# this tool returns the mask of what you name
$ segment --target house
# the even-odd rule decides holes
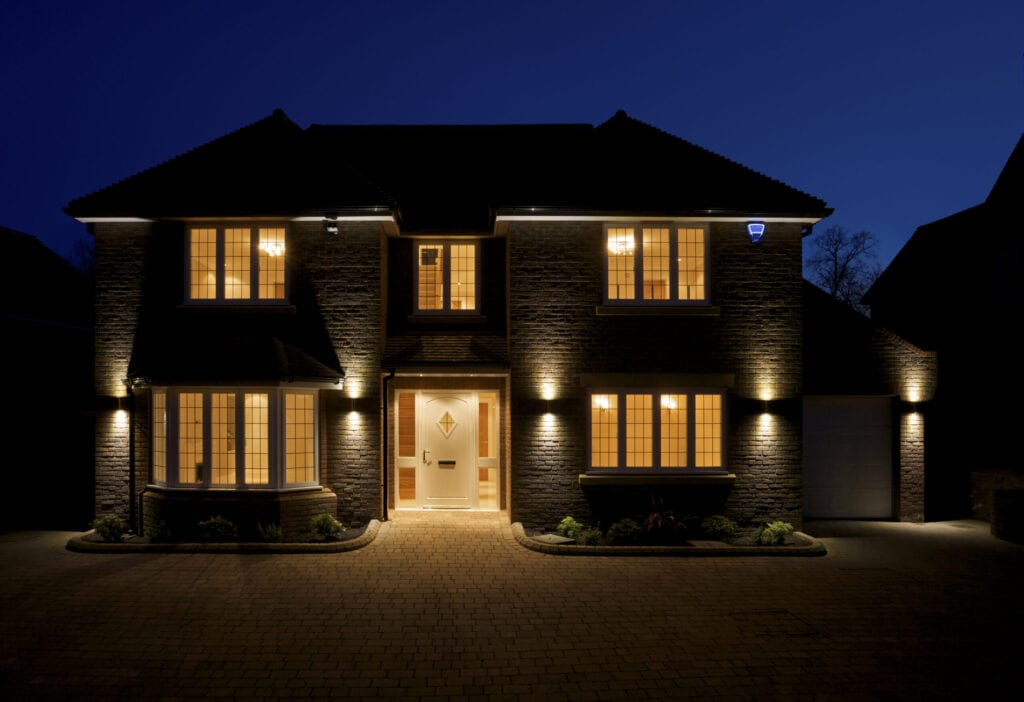
[[[0,344],[0,363],[9,370],[5,390],[13,401],[0,426],[0,442],[4,447],[5,483],[0,495],[0,528],[40,528],[85,529],[92,515],[93,384],[92,379],[92,288],[87,276],[30,234],[0,226],[0,242],[8,269],[1,284],[3,295],[0,304],[0,326],[3,340]]]
[[[95,232],[97,264],[96,387],[107,409],[97,420],[96,511],[124,513],[145,526],[183,534],[218,512],[251,530],[259,523],[278,522],[286,535],[300,532],[312,514],[327,511],[353,523],[401,509],[500,509],[528,527],[552,526],[565,515],[603,521],[651,510],[652,500],[692,513],[726,512],[746,526],[773,517],[802,523],[803,295],[801,241],[831,210],[819,199],[619,112],[602,124],[299,127],[280,112],[69,204],[65,210]]]
[[[994,487],[1024,486],[1024,413],[1020,402],[1023,372],[1016,351],[1020,324],[1024,311],[1019,203],[1024,199],[1024,139],[1022,135],[984,202],[918,228],[864,297],[874,320],[921,347],[938,353],[939,378],[927,450],[930,464],[928,498],[929,519],[976,517],[989,519],[991,494]]]

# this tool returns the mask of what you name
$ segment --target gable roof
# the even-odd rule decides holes
[[[69,204],[65,211],[74,217],[297,216],[387,210],[400,219],[403,230],[490,230],[496,212],[521,210],[584,214],[825,217],[831,212],[824,201],[619,112],[603,124],[459,125],[313,125],[304,131],[278,110],[266,118]]]

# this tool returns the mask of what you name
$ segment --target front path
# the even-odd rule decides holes
[[[0,699],[295,699],[318,698],[633,700],[713,697],[731,699],[975,699],[1019,679],[1020,632],[1024,623],[1024,548],[993,539],[979,522],[931,524],[808,524],[804,530],[825,540],[830,555],[818,559],[557,557],[518,546],[506,518],[484,513],[398,513],[366,548],[346,553],[279,555],[201,554],[85,554],[66,551],[67,532],[0,533]]]

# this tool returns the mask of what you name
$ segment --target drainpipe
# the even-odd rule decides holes
[[[129,421],[128,425],[129,431],[129,485],[128,489],[129,517],[129,526],[133,533],[138,534],[139,530],[136,524],[136,498],[135,493],[136,477],[135,454],[135,399],[134,384],[130,378],[126,383],[127,389]]]
[[[381,410],[382,422],[381,482],[382,501],[381,508],[381,521],[388,521],[388,475],[387,471],[388,455],[388,391],[389,381],[394,379],[396,372],[392,367],[382,378]]]

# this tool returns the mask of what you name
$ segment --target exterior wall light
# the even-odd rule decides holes
[[[337,235],[339,231],[337,221],[329,218],[324,220],[324,231],[329,234],[333,235]]]
[[[765,231],[765,224],[762,222],[747,222],[747,230],[750,240],[755,244],[759,242],[763,236]]]

